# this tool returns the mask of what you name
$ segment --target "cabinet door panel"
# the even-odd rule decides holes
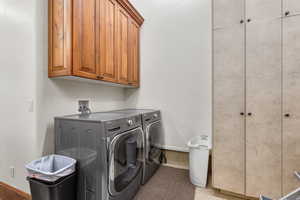
[[[279,198],[281,195],[281,130],[281,78],[282,71],[281,66],[281,19],[276,19],[271,21],[262,21],[258,23],[248,23],[247,27],[246,52],[246,107],[247,113],[252,113],[252,116],[247,116],[246,125],[246,196],[258,197],[261,193],[274,198]]]
[[[65,75],[71,75],[71,69],[72,37],[72,29],[71,31],[72,23],[72,18],[71,11],[72,5],[71,0],[53,0],[49,2],[49,76],[51,77]]]
[[[240,23],[240,20],[244,19],[244,12],[245,0],[213,0],[213,4],[214,22],[214,28],[229,27],[236,24]]]
[[[130,20],[129,25],[129,82],[131,85],[138,86],[139,84],[139,26],[132,20]]]
[[[98,1],[96,0],[91,0],[87,1],[83,0],[74,0],[74,21],[77,23],[74,23],[74,47],[73,51],[74,53],[73,64],[74,68],[73,70],[74,74],[83,77],[96,79],[98,72],[97,67],[97,63],[96,58],[98,47],[96,44],[99,29],[97,17]]]
[[[118,49],[117,57],[118,67],[118,72],[119,70],[118,76],[118,80],[119,82],[124,84],[128,84],[129,80],[129,66],[128,68],[129,62],[129,22],[130,18],[128,14],[121,8],[119,8],[118,11],[118,27],[117,31]]]
[[[117,74],[116,57],[115,59],[116,53],[116,40],[115,36],[116,28],[116,1],[112,0],[102,0],[101,3],[101,26],[100,33],[101,37],[100,44],[101,48],[100,59],[101,66],[100,67],[100,72],[101,76],[104,80],[113,81],[115,82],[117,78]]]
[[[245,194],[245,117],[240,115],[240,113],[245,111],[245,77],[244,54],[244,25],[239,24],[227,29],[218,29],[214,31],[214,91],[213,112],[214,120],[213,159],[213,186],[216,188],[241,194]]]
[[[282,0],[246,0],[246,17],[247,19],[258,20],[266,20],[270,19],[279,18],[281,17],[282,9]]]
[[[300,86],[299,88],[300,82],[300,26],[299,27],[300,19],[300,15],[298,16],[290,17],[283,19],[283,110],[284,114],[288,113],[291,115],[289,118],[285,117],[283,119],[283,193],[286,194],[299,187],[300,187],[300,183],[294,175],[294,171],[300,171],[300,136],[299,132],[300,128]]]
[[[289,11],[289,14],[292,15],[296,15],[300,14],[300,1],[298,0],[283,0],[283,11],[284,13],[282,14],[285,14],[285,12]]]

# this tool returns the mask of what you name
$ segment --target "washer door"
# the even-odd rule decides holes
[[[160,120],[149,124],[146,128],[146,135],[145,148],[146,156],[145,154],[146,162],[154,162],[158,164],[159,164],[159,158],[161,151],[160,149],[161,145],[162,128],[162,124]]]
[[[143,136],[141,128],[137,128],[132,130],[116,136],[112,141],[109,148],[109,191],[112,196],[118,195],[121,192],[130,184],[139,172],[142,166],[143,141]]]

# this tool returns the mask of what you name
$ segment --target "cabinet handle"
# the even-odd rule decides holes
[[[97,76],[97,79],[103,79],[103,77],[101,76]]]
[[[251,111],[249,114],[248,112],[248,116],[252,116],[252,115]]]
[[[287,11],[285,12],[285,16],[287,16],[291,13],[288,11]]]
[[[240,115],[243,116],[244,116],[244,112],[241,112]]]
[[[247,22],[251,22],[251,21],[250,17],[248,20],[247,18]]]
[[[240,24],[243,24],[244,22],[243,18],[241,21],[240,19]]]
[[[284,115],[285,117],[289,118],[290,116],[290,114],[288,113]]]

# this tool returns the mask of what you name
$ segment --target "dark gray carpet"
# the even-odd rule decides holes
[[[186,170],[178,169],[167,167],[161,167],[154,176],[150,179],[148,183],[142,187],[137,195],[134,200],[194,200],[195,187],[190,183],[189,178],[189,172]]]

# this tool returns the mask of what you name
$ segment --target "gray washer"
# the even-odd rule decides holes
[[[78,161],[78,189],[77,200],[132,200],[139,189],[142,176],[143,154],[143,137],[142,124],[140,115],[133,115],[129,116],[121,113],[106,112],[104,113],[94,113],[87,115],[73,115],[55,118],[55,150],[56,154],[72,157]]]
[[[143,172],[142,184],[145,184],[155,173],[160,166],[161,165],[160,158],[162,152],[160,148],[162,144],[162,127],[161,114],[159,110],[145,109],[126,109],[122,110],[114,111],[116,112],[129,115],[135,115],[140,114],[142,117],[143,133],[145,146],[144,149]]]

